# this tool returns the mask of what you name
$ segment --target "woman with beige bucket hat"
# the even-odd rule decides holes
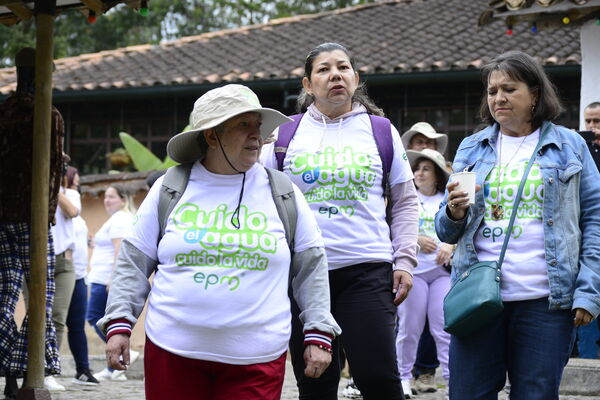
[[[263,141],[275,128],[289,120],[282,113],[261,106],[257,97],[248,87],[231,84],[208,91],[195,102],[191,117],[193,129],[174,136],[167,145],[167,153],[176,161],[190,166],[188,183],[167,219],[160,219],[161,199],[170,170],[153,185],[138,211],[132,235],[123,240],[104,318],[97,324],[107,332],[107,361],[115,369],[126,369],[129,359],[129,334],[148,297],[148,308],[145,325],[146,337],[144,364],[146,399],[275,400],[281,396],[288,343],[291,329],[288,290],[292,268],[294,295],[303,312],[307,368],[305,372],[310,377],[319,377],[330,363],[331,340],[341,332],[329,311],[329,290],[323,242],[314,218],[299,190],[293,186],[297,215],[293,249],[288,246],[285,227],[273,198],[268,171],[257,162]],[[156,272],[151,287],[147,279],[152,272]],[[162,236],[161,221],[167,221]]]

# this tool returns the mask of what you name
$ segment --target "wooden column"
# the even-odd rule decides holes
[[[37,0],[36,5],[36,48],[35,71],[35,88],[32,177],[31,232],[30,239],[31,251],[30,255],[31,265],[28,312],[29,318],[27,376],[24,389],[19,392],[18,399],[50,399],[50,393],[43,388],[45,355],[46,293],[48,223],[49,183],[51,130],[52,85],[53,35],[55,0]]]

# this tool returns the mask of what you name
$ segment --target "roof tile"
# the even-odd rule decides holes
[[[581,60],[579,45],[579,30],[577,24],[570,24],[558,30],[543,30],[533,34],[524,23],[516,25],[511,36],[505,34],[506,26],[503,21],[496,21],[484,26],[477,26],[479,16],[487,7],[487,1],[459,0],[389,0],[321,13],[280,19],[264,24],[212,32],[180,39],[158,45],[140,45],[55,60],[54,86],[57,91],[82,90],[101,90],[113,88],[212,83],[227,81],[243,81],[298,78],[302,76],[305,55],[311,48],[325,41],[337,41],[348,47],[356,57],[359,71],[367,74],[402,73],[431,71],[460,70],[478,68],[500,52],[512,49],[520,49],[530,53],[549,65],[579,64]],[[15,89],[15,68],[0,69],[0,94],[6,94]]]

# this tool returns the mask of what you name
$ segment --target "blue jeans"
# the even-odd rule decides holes
[[[600,354],[600,330],[598,325],[594,322],[584,326],[580,326],[577,331],[578,333],[578,350],[580,358],[598,359]]]
[[[68,312],[66,323],[68,330],[68,341],[70,349],[75,361],[77,373],[89,370],[88,350],[87,339],[85,332],[85,322],[87,306],[87,286],[83,278],[75,281],[75,284]]]
[[[97,321],[104,317],[108,294],[106,285],[92,283],[91,287],[86,320],[87,319],[101,339],[106,343],[106,338],[104,334],[96,325]]]
[[[435,370],[440,364],[437,357],[437,351],[435,342],[430,332],[428,320],[426,318],[426,322],[418,344],[417,357],[414,366],[415,377],[426,373],[435,373]]]
[[[573,324],[573,316],[571,310],[548,310],[549,304],[547,298],[533,300],[512,302],[504,302],[505,309],[495,320],[471,336],[460,338],[452,335],[450,347],[450,380],[449,384],[450,400],[497,400],[499,391],[504,387],[507,372],[511,385],[511,400],[559,400],[558,392],[563,370],[568,361],[575,338],[575,328]]]

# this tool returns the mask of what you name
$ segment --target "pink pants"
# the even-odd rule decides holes
[[[273,361],[265,363],[246,365],[236,365],[186,358],[171,353],[160,348],[147,339],[144,354],[145,390],[147,400],[228,400],[232,399],[255,400],[279,400],[281,396],[285,370],[286,353]]]
[[[436,344],[438,359],[442,367],[442,374],[447,383],[449,378],[448,363],[448,358],[450,338],[450,334],[444,331],[443,300],[450,287],[450,274],[440,267],[434,270],[413,276],[413,287],[408,297],[397,309],[398,317],[398,329],[396,341],[397,356],[401,379],[409,381],[412,377],[412,371],[415,361],[420,337],[424,328],[426,318],[428,318],[430,330]]]

